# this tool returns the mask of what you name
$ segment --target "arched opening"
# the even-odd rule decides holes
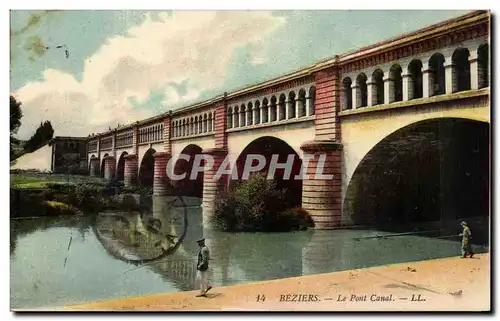
[[[316,95],[315,97],[316,91],[315,85],[309,88],[309,116],[315,114],[315,103]]]
[[[195,156],[202,153],[202,148],[197,145],[191,144],[182,149],[181,155],[185,155],[189,157],[189,160],[180,159],[176,160],[174,168],[174,173],[178,175],[186,174],[184,178],[180,180],[171,180],[172,185],[176,190],[177,195],[195,197],[202,198],[203,192],[203,172],[198,172],[197,176],[191,179],[191,175],[195,158]]]
[[[402,67],[396,64],[391,67],[390,72],[390,76],[392,83],[393,86],[390,87],[389,102],[393,102],[402,101],[403,96],[402,93]]]
[[[208,118],[208,131],[211,132],[214,130],[213,121],[214,117],[215,119],[215,113],[212,117],[212,113],[209,113]]]
[[[247,106],[247,125],[253,125],[253,105],[250,101]]]
[[[422,70],[422,62],[419,60],[414,60],[410,62],[408,68],[410,80],[409,78],[410,82],[408,88],[409,92],[408,93],[408,99],[415,99],[422,98],[423,96]]]
[[[203,133],[206,133],[208,130],[208,121],[207,114],[204,114],[203,117]],[[229,123],[229,118],[228,121]],[[230,126],[229,128],[231,128]]]
[[[99,174],[101,178],[104,178],[105,166],[104,158],[105,158],[110,155],[107,153],[103,155],[101,162],[100,168],[100,172]]]
[[[300,89],[299,93],[299,97],[297,102],[298,104],[298,117],[302,117],[306,116],[306,92],[304,89]]]
[[[186,119],[183,119],[182,122],[182,136],[186,136],[187,132],[187,130]]]
[[[240,127],[242,127],[246,126],[246,107],[243,103],[240,108]]]
[[[288,119],[291,119],[296,118],[296,109],[295,92],[293,91],[291,91],[288,96]]]
[[[367,105],[367,76],[363,73],[362,73],[357,76],[356,81],[356,108],[361,107],[366,107]]]
[[[117,170],[116,175],[117,181],[123,182],[124,180],[125,161],[125,156],[129,154],[126,152],[124,152],[120,155],[119,160],[117,166]]]
[[[460,48],[455,51],[452,56],[452,60],[454,71],[453,76],[453,80],[454,88],[453,92],[458,92],[472,89],[471,88],[470,73],[469,53],[468,49],[464,48]]]
[[[270,114],[270,122],[276,121],[277,119],[277,100],[275,96],[272,96],[271,98],[270,107],[271,105]]]
[[[152,188],[153,184],[154,176],[154,159],[153,155],[157,152],[153,149],[148,149],[142,159],[141,162],[139,173],[139,182],[141,186],[149,188]]]
[[[261,116],[260,101],[257,100],[256,102],[255,100],[254,115],[255,124],[260,124],[261,122]]]
[[[291,162],[291,169],[289,179],[286,179],[284,169],[277,169],[273,177],[277,184],[277,188],[282,189],[287,189],[286,202],[288,207],[298,206],[301,204],[302,192],[302,180],[295,179],[295,176],[299,174],[303,162],[293,148],[285,142],[275,137],[266,136],[257,139],[248,144],[239,156],[236,162],[238,173],[238,177],[241,181],[244,170],[246,160],[248,155],[252,154],[256,154],[264,156],[266,160],[265,167],[259,171],[268,175],[272,157],[274,155],[278,155],[277,164],[283,164],[287,162],[288,157],[293,157],[293,165]],[[257,160],[253,160],[252,166],[256,166],[258,162]]]
[[[474,224],[477,229],[487,228],[489,211],[489,144],[489,123],[457,118],[438,118],[417,122],[402,128],[384,138],[367,153],[354,172],[348,186],[343,208],[345,216],[355,224],[363,224],[373,225],[383,229],[426,227],[450,228],[456,230],[459,220],[465,219]]]
[[[383,71],[379,69],[376,69],[372,75],[372,106],[383,104],[384,104],[384,83],[383,79],[384,75]]]
[[[489,46],[488,44],[484,44],[480,46],[479,46],[477,54],[478,54],[478,87],[479,89],[484,88],[489,86]]]
[[[237,106],[234,107],[233,118],[233,123],[234,127],[232,128],[235,128],[239,127],[239,107]]]
[[[352,109],[352,87],[351,89],[352,84],[352,80],[348,77],[347,77],[343,79],[342,84],[342,95],[343,93],[342,100],[342,110],[347,110]]]
[[[283,94],[282,93],[279,97],[279,120],[283,120],[286,119],[286,96]]]
[[[266,123],[269,122],[269,103],[267,98],[265,98],[263,99],[262,108],[262,123]]]
[[[198,116],[195,116],[194,121],[194,133],[192,134],[198,134],[199,125],[197,124],[199,123],[198,120]]]
[[[229,106],[227,113],[227,127],[228,129],[233,128],[233,109],[230,107]]]

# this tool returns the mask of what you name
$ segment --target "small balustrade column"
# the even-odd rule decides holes
[[[306,100],[305,112],[306,110],[306,117],[311,115],[311,109],[310,111],[311,102],[312,98],[309,96],[307,96],[305,102]]]
[[[413,81],[411,73],[406,73],[402,74],[402,81],[403,101],[407,101],[413,99],[414,95],[413,88]]]
[[[168,162],[172,156],[168,153],[162,152],[157,152],[153,154],[154,160],[154,169],[153,192],[153,196],[163,196],[168,194],[169,188],[169,184],[166,170]]]
[[[477,90],[479,87],[478,66],[478,60],[477,49],[476,49],[472,51],[471,51],[469,56],[470,72],[470,82],[471,86],[470,89],[473,90]]]
[[[374,82],[367,82],[367,106],[373,106],[377,104],[377,90],[376,83]]]
[[[138,159],[137,155],[131,154],[124,156],[125,161],[124,168],[124,186],[127,187],[131,187],[137,185],[138,167]]]
[[[361,92],[360,87],[356,84],[355,83],[351,85],[352,95],[352,105],[353,109],[355,109],[361,107],[362,100],[361,97]]]
[[[423,98],[427,98],[432,96],[434,93],[435,80],[432,71],[433,70],[429,68],[422,71],[422,78],[423,94]]]
[[[458,88],[457,83],[458,85],[456,74],[456,69],[452,61],[452,60],[451,56],[445,59],[444,67],[445,69],[445,92],[446,94],[450,94],[456,92]]]

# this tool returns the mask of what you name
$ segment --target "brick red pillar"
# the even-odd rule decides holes
[[[131,187],[136,185],[137,183],[138,169],[138,159],[137,155],[131,154],[124,156],[125,161],[124,168],[124,183],[125,187]]]
[[[171,157],[170,153],[161,152],[157,152],[153,154],[154,160],[154,169],[153,192],[153,196],[162,196],[167,195],[168,190],[168,180],[166,170],[168,162]]]
[[[204,150],[203,153],[212,156],[214,160],[214,163],[211,170],[204,171],[203,182],[203,215],[204,225],[209,225],[205,222],[213,213],[216,198],[221,192],[225,190],[226,184],[226,179],[225,175],[218,179],[214,178],[220,166],[227,154],[227,135],[226,131],[227,127],[227,114],[226,92],[222,99],[216,103],[215,108],[214,124],[215,140],[215,148]]]
[[[116,165],[116,161],[115,157],[111,156],[108,156],[104,158],[104,178],[109,181],[113,180],[115,176]]]
[[[303,181],[302,196],[302,207],[310,213],[317,229],[337,227],[341,225],[341,170],[342,148],[339,116],[341,89],[339,66],[335,66],[329,69],[318,71],[315,76],[316,94],[315,139],[302,145],[301,149],[307,154],[314,156],[309,162],[306,176]],[[324,168],[319,172],[325,176],[317,175],[318,164]],[[320,165],[320,157],[325,161]]]
[[[209,155],[214,159],[214,163],[211,169],[204,171],[203,176],[203,217],[206,218],[210,217],[213,213],[216,197],[225,189],[226,183],[226,175],[223,175],[219,178],[215,177],[215,176],[227,154],[227,151],[223,149],[216,149],[212,149],[204,150],[203,153]]]
[[[91,158],[90,161],[90,176],[94,177],[98,177],[99,175],[99,159],[97,158]]]
[[[313,141],[302,145],[301,148],[305,153],[315,157],[308,162],[307,175],[303,181],[302,194],[302,207],[308,211],[315,223],[315,228],[320,229],[336,227],[340,226],[341,222],[341,155],[342,145],[334,141]],[[318,165],[321,167],[319,172],[318,176]]]

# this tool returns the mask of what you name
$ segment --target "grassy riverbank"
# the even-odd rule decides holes
[[[11,217],[41,216],[52,216],[88,213],[95,213],[105,209],[119,209],[124,208],[133,210],[142,208],[140,202],[124,202],[122,198],[116,197],[122,194],[131,194],[146,195],[148,191],[138,190],[126,190],[115,184],[108,184],[103,179],[92,177],[76,175],[63,175],[27,172],[10,173],[11,185]]]
[[[212,289],[206,298],[195,297],[198,291],[168,294],[163,294],[84,304],[54,310],[77,311],[253,311],[487,311],[491,308],[490,299],[490,254],[478,254],[469,260],[456,257],[398,264],[330,273],[251,283]]]

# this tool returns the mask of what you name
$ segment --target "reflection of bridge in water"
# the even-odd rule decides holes
[[[147,269],[155,273],[182,292],[197,289],[196,276],[196,268],[198,247],[196,241],[204,236],[211,253],[210,269],[214,286],[225,286],[241,283],[315,274],[373,266],[450,256],[460,252],[460,241],[451,239],[436,239],[432,237],[416,236],[409,236],[380,239],[365,237],[389,232],[347,229],[303,231],[286,233],[225,233],[203,228],[202,221],[202,209],[198,207],[182,207],[172,206],[171,197],[154,197],[152,211],[145,213],[134,212],[113,214],[105,217],[100,223],[108,222],[98,227],[106,243],[105,247],[117,259],[131,259],[136,268],[132,267],[123,277],[134,277],[134,269]],[[135,263],[142,260],[152,260],[144,265]],[[359,237],[366,238],[355,241]],[[484,251],[478,248],[478,252]]]

